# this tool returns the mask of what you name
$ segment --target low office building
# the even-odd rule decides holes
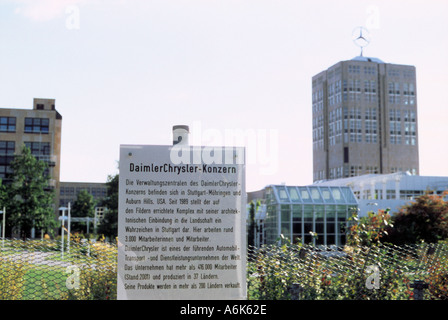
[[[102,201],[106,198],[107,194],[107,187],[106,183],[100,183],[78,182],[60,182],[60,192],[59,207],[67,207],[69,203],[73,204],[76,200],[80,191],[84,190],[88,192],[93,198],[97,205],[100,205]]]
[[[73,207],[73,205],[77,199],[79,193],[83,190],[87,191],[93,198],[95,204],[95,208],[93,224],[94,228],[99,224],[105,213],[106,209],[103,205],[103,200],[105,200],[107,195],[107,187],[106,183],[73,182],[60,182],[60,188],[59,207],[64,208],[62,207],[68,208],[69,202],[71,207]],[[89,231],[89,222],[88,221],[87,226],[87,234]],[[81,217],[85,219],[88,217]]]
[[[340,245],[345,244],[346,240],[345,232],[350,216],[358,210],[358,202],[350,188],[343,186],[297,186],[271,185],[260,191],[248,193],[248,201],[260,200],[262,206],[258,216],[262,221],[263,236],[258,235],[256,239],[263,239],[265,244],[273,244],[278,243],[281,236],[287,238],[294,243],[300,242],[305,244],[324,245]]]
[[[392,214],[400,209],[404,205],[411,202],[427,192],[431,193],[440,194],[448,190],[448,177],[426,176],[413,175],[406,172],[399,172],[391,174],[370,174],[354,177],[317,182],[312,186],[331,186],[350,187],[358,200],[360,216],[365,216],[370,210],[375,212],[379,209],[390,209]]]

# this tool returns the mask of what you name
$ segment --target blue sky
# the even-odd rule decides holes
[[[185,124],[195,131],[189,139],[194,144],[214,145],[230,143],[225,135],[240,132],[254,135],[256,140],[246,139],[243,143],[254,156],[247,166],[247,191],[258,190],[268,184],[283,183],[300,185],[312,183],[311,76],[342,60],[349,60],[360,53],[351,38],[352,30],[359,25],[369,27],[372,43],[364,50],[364,55],[380,58],[385,62],[414,65],[417,69],[417,83],[421,174],[448,176],[448,150],[446,143],[448,136],[448,58],[448,1],[433,0],[421,1],[391,1],[207,0],[0,0],[0,107],[32,108],[33,98],[56,98],[56,108],[63,116],[61,180],[66,181],[106,182],[107,175],[118,173],[119,144],[172,144],[172,125]]]

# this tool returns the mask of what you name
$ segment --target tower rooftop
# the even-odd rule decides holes
[[[350,60],[359,61],[372,62],[379,63],[383,63],[385,62],[377,58],[371,57],[357,56]]]

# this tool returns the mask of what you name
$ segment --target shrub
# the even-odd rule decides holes
[[[15,262],[12,258],[8,257],[0,257],[0,300],[21,300],[23,295],[24,283],[24,276],[26,272],[26,264],[22,262]]]
[[[67,299],[74,300],[116,300],[116,270],[110,267],[100,267],[95,269],[90,266],[85,266],[79,269],[79,287],[70,289],[68,290]]]
[[[448,238],[448,202],[444,200],[448,193],[446,192],[441,195],[436,195],[427,193],[419,197],[414,201],[400,208],[400,211],[394,215],[393,222],[394,227],[388,230],[389,234],[386,241],[399,245],[406,244],[411,244],[423,242],[430,243],[435,243]]]

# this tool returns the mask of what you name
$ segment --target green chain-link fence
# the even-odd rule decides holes
[[[66,240],[62,247],[62,242],[53,240],[0,240],[0,300],[46,300],[76,299],[85,300],[116,299],[116,292],[117,252],[116,245],[112,245],[102,242],[80,241],[70,241],[69,246]]]
[[[406,246],[380,245],[369,247],[318,247],[303,245],[264,246],[260,248],[250,248],[247,253],[247,285],[248,299],[253,300],[332,299],[373,299],[401,300],[418,299],[448,299],[448,245],[444,243]],[[49,240],[0,240],[0,300],[73,299],[116,299],[117,251],[116,245],[102,242],[78,241],[65,242],[62,249],[61,241]]]
[[[336,300],[343,299],[366,300],[448,299],[448,244],[440,243],[402,246],[382,245],[367,247],[318,247],[303,245],[266,246],[259,249],[248,250],[248,298],[272,300],[282,299],[321,300],[327,299]]]

